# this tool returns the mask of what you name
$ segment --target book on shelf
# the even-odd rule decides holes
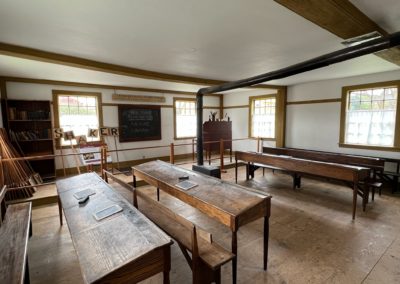
[[[9,110],[9,119],[12,120],[49,120],[50,118],[50,112],[45,110],[29,111],[22,110],[18,110],[14,107],[10,107]]]
[[[42,129],[40,130],[34,130],[18,131],[14,131],[10,130],[10,137],[12,141],[28,141],[46,139],[51,139],[51,129]]]

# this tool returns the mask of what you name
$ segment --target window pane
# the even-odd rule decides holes
[[[196,128],[197,124],[196,123],[197,119],[196,112],[196,105],[194,101],[180,100],[175,100],[175,113],[176,115],[175,120],[176,126],[175,124],[176,136],[177,138],[196,137]]]
[[[376,89],[362,90],[360,92],[360,101],[357,100],[357,91],[353,91],[349,92],[349,101],[348,108],[346,112],[345,139],[345,143],[376,146],[393,146],[394,142],[395,123],[397,98],[397,88],[374,88]]]
[[[58,95],[58,111],[59,115],[60,127],[64,129],[64,131],[68,131],[72,130],[75,136],[82,135],[87,135],[88,128],[100,128],[98,112],[97,97],[93,96],[77,95],[72,96],[66,95]],[[70,141],[64,141],[62,138],[62,145],[70,145]],[[93,140],[98,142],[99,137]],[[77,144],[76,143],[73,139],[73,144]]]
[[[259,99],[253,99],[252,103],[251,128],[251,137],[275,138],[275,108],[276,98],[261,98]]]

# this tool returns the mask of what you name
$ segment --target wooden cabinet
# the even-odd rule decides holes
[[[203,138],[204,148],[206,152],[206,158],[208,154],[209,162],[210,160],[211,152],[215,152],[220,153],[220,139],[227,140],[230,141],[224,141],[224,150],[230,150],[230,155],[232,152],[232,121],[207,121],[203,123]],[[212,141],[213,143],[207,143]],[[213,141],[218,141],[214,142]]]
[[[52,126],[50,101],[18,100],[9,99],[3,101],[2,105],[3,109],[3,120],[4,126],[7,130],[11,141],[18,152],[23,156],[33,156],[54,155],[54,146],[52,136]],[[33,160],[29,160],[29,162],[35,172],[39,173],[43,180],[55,179],[55,161],[52,156],[51,158],[40,158]]]

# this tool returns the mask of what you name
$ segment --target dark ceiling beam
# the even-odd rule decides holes
[[[145,79],[171,82],[187,84],[202,85],[210,86],[211,85],[218,85],[225,82],[225,81],[185,76],[163,73],[151,71],[113,64],[93,60],[56,53],[5,43],[0,43],[0,54],[38,61],[64,65],[74,67],[85,69],[120,75]],[[259,89],[279,89],[284,88],[284,86],[274,85],[261,85],[253,87]]]
[[[215,86],[200,89],[197,93],[196,99],[197,103],[197,163],[199,166],[203,165],[203,133],[202,129],[203,113],[202,107],[203,103],[203,95],[211,93],[214,93],[226,91],[238,88],[248,87],[252,85],[259,84],[271,80],[280,79],[324,67],[375,52],[398,46],[400,45],[400,32],[398,32],[393,34],[354,46],[346,48],[317,57],[288,67],[245,79],[230,82]]]
[[[273,0],[276,2],[292,11],[302,17],[310,21],[337,36],[343,39],[347,39],[376,31],[382,34],[383,36],[388,35],[388,32],[383,29],[355,6],[349,0],[309,0],[305,1],[299,0]],[[382,51],[375,54],[378,56],[388,61],[397,65],[400,65],[400,49],[396,47],[389,50]]]

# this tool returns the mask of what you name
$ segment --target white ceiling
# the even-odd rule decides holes
[[[145,1],[131,0],[88,0],[84,1],[72,0],[39,0],[35,1],[9,0],[0,0],[0,42],[18,45],[110,63],[159,72],[220,80],[237,80],[282,68],[342,48],[342,40],[272,1],[258,0],[204,0],[200,1],[190,0],[149,0]],[[198,86],[148,80],[116,75],[24,59],[0,56],[0,75],[105,84],[197,91]],[[270,83],[290,85],[303,82],[373,73],[399,69],[399,67],[372,55],[368,55],[357,59]],[[400,31],[400,1],[392,0],[356,0],[351,1],[375,21],[390,32]]]

